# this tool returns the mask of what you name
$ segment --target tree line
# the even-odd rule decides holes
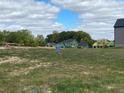
[[[59,33],[56,31],[55,31],[51,34],[47,35],[46,40],[47,42],[56,43],[62,42],[62,41],[70,39],[74,39],[78,41],[80,43],[82,41],[83,41],[87,42],[91,47],[92,45],[94,42],[94,41],[88,33],[81,31],[75,31],[77,32],[73,31],[64,31]]]
[[[79,42],[84,41],[88,43],[88,44],[92,46],[92,45],[94,41],[88,33],[81,31],[76,31],[78,32],[72,31],[65,31],[58,33],[60,32],[55,31],[51,34],[47,35],[45,39],[43,36],[44,35],[37,35],[36,37],[32,35],[32,33],[28,30],[20,30],[13,32],[8,31],[4,30],[5,31],[0,31],[0,45],[4,45],[6,43],[14,43],[15,45],[28,46],[44,46],[48,43],[58,43],[64,41],[64,40],[73,39],[77,40]]]
[[[34,37],[31,33],[30,31],[26,30],[20,30],[13,32],[7,31],[3,30],[5,31],[0,31],[0,45],[3,45],[7,43],[12,43],[16,45],[27,46],[45,46],[45,40],[43,36],[44,35],[37,35],[37,37]]]

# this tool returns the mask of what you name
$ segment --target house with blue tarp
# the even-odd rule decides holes
[[[77,48],[78,46],[78,42],[74,39],[68,39],[70,40],[65,40],[62,42],[56,44],[58,45],[62,48]]]
[[[80,48],[84,47],[88,48],[88,44],[87,43],[82,41],[81,41],[79,44],[77,40],[73,39],[68,39],[70,40],[65,40],[62,42],[55,44],[58,45],[62,48],[73,48],[82,47]]]

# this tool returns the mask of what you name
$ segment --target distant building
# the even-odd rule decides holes
[[[83,41],[81,41],[78,45],[79,48],[89,48],[89,46],[87,42]]]
[[[117,19],[117,20],[114,26],[114,35],[115,43],[115,47],[124,47],[124,18],[122,19]]]
[[[78,42],[74,39],[70,39],[66,40],[57,44],[58,45],[62,47],[60,48],[77,48],[78,46]]]
[[[45,46],[50,47],[55,47],[56,44],[54,43],[49,43]]]
[[[77,40],[73,39],[67,39],[69,40],[65,40],[61,42],[56,44],[57,45],[61,47],[62,48],[89,48],[89,46],[87,42],[81,41],[79,44]]]
[[[112,41],[110,41],[106,39],[100,39],[102,40],[98,40],[93,44],[93,48],[106,48],[113,47],[114,46],[114,42]]]

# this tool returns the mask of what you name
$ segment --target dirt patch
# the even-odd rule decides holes
[[[31,91],[36,91],[36,93],[38,92],[39,93],[38,91],[41,90],[44,92],[42,93],[52,93],[52,92],[48,85],[43,85],[37,86],[33,85],[31,86],[25,86],[23,90],[23,91],[27,92],[28,91],[33,92]]]
[[[21,61],[24,62],[21,60],[25,60],[18,57],[3,57],[5,58],[0,58],[0,65],[6,63],[11,63],[13,64],[20,63]]]
[[[0,49],[5,49],[5,47],[0,47]]]
[[[10,73],[11,76],[18,76],[23,74],[26,75],[31,71],[38,68],[43,67],[47,67],[51,66],[51,64],[47,62],[48,63],[43,63],[37,64],[34,66],[33,66],[26,68],[22,68],[18,70],[15,70],[11,72]]]
[[[120,88],[116,85],[110,85],[105,87],[107,88],[105,89],[110,90],[118,89]]]

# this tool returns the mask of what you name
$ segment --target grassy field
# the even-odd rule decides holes
[[[0,93],[124,93],[124,49],[66,49],[62,50],[62,54],[61,55],[57,55],[53,49],[45,49],[35,48],[25,49],[21,48],[23,49],[1,49],[0,52]]]

